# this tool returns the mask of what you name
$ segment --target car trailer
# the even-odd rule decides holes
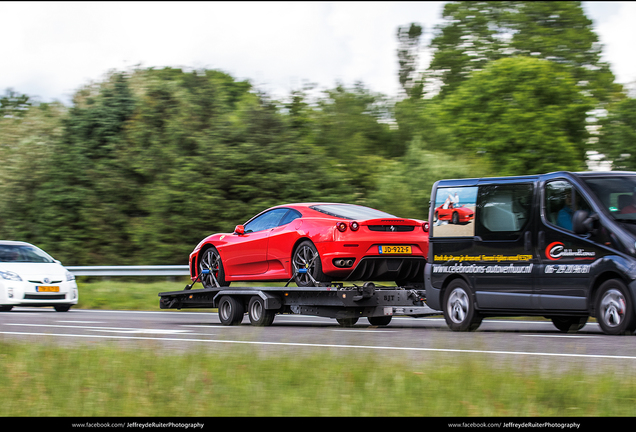
[[[417,287],[392,287],[377,286],[371,282],[367,282],[362,285],[345,286],[341,283],[332,283],[324,286],[304,287],[289,287],[289,282],[283,287],[223,287],[219,286],[191,290],[194,283],[179,291],[159,293],[161,309],[218,308],[219,319],[223,325],[240,325],[246,312],[252,325],[263,326],[271,325],[276,314],[299,314],[335,318],[341,326],[349,327],[355,325],[360,317],[366,317],[371,325],[388,325],[393,316],[421,317],[441,314],[442,312],[431,309],[425,303],[425,290]]]

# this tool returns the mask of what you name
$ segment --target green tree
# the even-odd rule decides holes
[[[482,72],[476,72],[445,100],[441,107],[443,120],[453,131],[455,146],[452,150],[457,154],[480,155],[503,175],[520,175],[564,169],[576,170],[584,167],[587,132],[585,128],[587,113],[592,108],[592,101],[583,93],[573,77],[550,61],[525,57],[502,59],[491,63]]]
[[[601,61],[601,46],[590,19],[586,17],[580,2],[570,1],[549,2],[541,1],[492,1],[480,2],[463,1],[446,3],[443,13],[445,22],[437,27],[435,36],[430,43],[435,52],[429,68],[437,72],[444,83],[441,93],[442,98],[451,93],[475,71],[484,69],[487,63],[501,58],[521,55],[550,60],[568,70],[582,87],[590,92],[600,101],[609,101],[620,89],[620,85],[614,84],[614,77],[606,62]]]
[[[417,69],[419,57],[420,41],[423,31],[423,26],[412,22],[409,26],[400,26],[397,32],[397,36],[399,44],[398,51],[399,73],[398,73],[400,85],[408,97],[418,98],[422,97],[423,85],[422,81],[415,76]]]
[[[44,103],[31,105],[25,110],[20,110],[20,115],[0,117],[0,160],[2,164],[0,171],[0,238],[29,241],[43,246],[43,229],[35,222],[44,210],[38,191],[43,184],[50,180],[51,176],[56,174],[51,168],[51,160],[62,137],[61,121],[68,111],[61,103],[55,102],[50,104]]]
[[[601,129],[599,134],[598,141],[594,146],[600,153],[604,154],[606,158],[612,162],[612,168],[619,170],[636,170],[636,99],[630,98],[625,98],[610,109],[607,116],[600,120]]]
[[[12,88],[6,90],[5,95],[0,100],[0,118],[11,117],[20,117],[24,115],[32,104],[28,95],[15,92]]]

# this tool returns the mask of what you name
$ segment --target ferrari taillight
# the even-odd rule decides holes
[[[344,222],[338,222],[336,226],[339,231],[341,232],[345,232],[347,228],[347,224]]]
[[[359,225],[356,221],[350,223],[350,229],[353,231],[357,231],[359,229]]]
[[[422,225],[423,231],[425,232],[429,232],[429,224],[428,222],[424,222]]]

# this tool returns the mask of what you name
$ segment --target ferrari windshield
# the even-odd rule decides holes
[[[395,218],[396,216],[374,209],[362,206],[347,204],[323,204],[319,205],[315,205],[310,207],[312,209],[328,215],[346,219],[357,220],[362,220],[378,218],[387,218],[385,217]]]
[[[636,175],[631,175],[617,174],[613,176],[584,178],[584,181],[596,196],[598,203],[602,205],[616,220],[623,222],[636,222]]]
[[[0,262],[11,263],[51,263],[55,262],[53,258],[39,248],[29,245],[14,245],[0,244]]]

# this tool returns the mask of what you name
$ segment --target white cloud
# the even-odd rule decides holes
[[[605,20],[598,23],[596,30],[603,45],[603,59],[609,62],[618,82],[625,84],[636,80],[636,56],[634,56],[634,44],[636,41],[636,26],[633,24],[636,17],[636,3],[632,2],[619,2],[617,12],[609,16]]]
[[[210,68],[224,70],[238,79],[248,79],[268,92],[281,96],[307,82],[317,83],[320,88],[332,88],[338,80],[349,86],[360,80],[371,90],[394,96],[399,90],[398,77],[396,27],[416,22],[423,24],[427,43],[434,25],[441,21],[442,2],[0,2],[0,76],[0,92],[9,87],[45,100],[57,99],[69,103],[72,93],[91,81],[100,81],[110,69],[124,70],[139,64],[146,67]],[[606,54],[620,82],[635,78],[631,42],[635,40],[636,3],[611,3],[609,8],[602,3],[584,2],[591,12],[599,16],[598,29]],[[422,62],[427,65],[431,53],[421,52]],[[609,9],[618,13],[602,16]]]

